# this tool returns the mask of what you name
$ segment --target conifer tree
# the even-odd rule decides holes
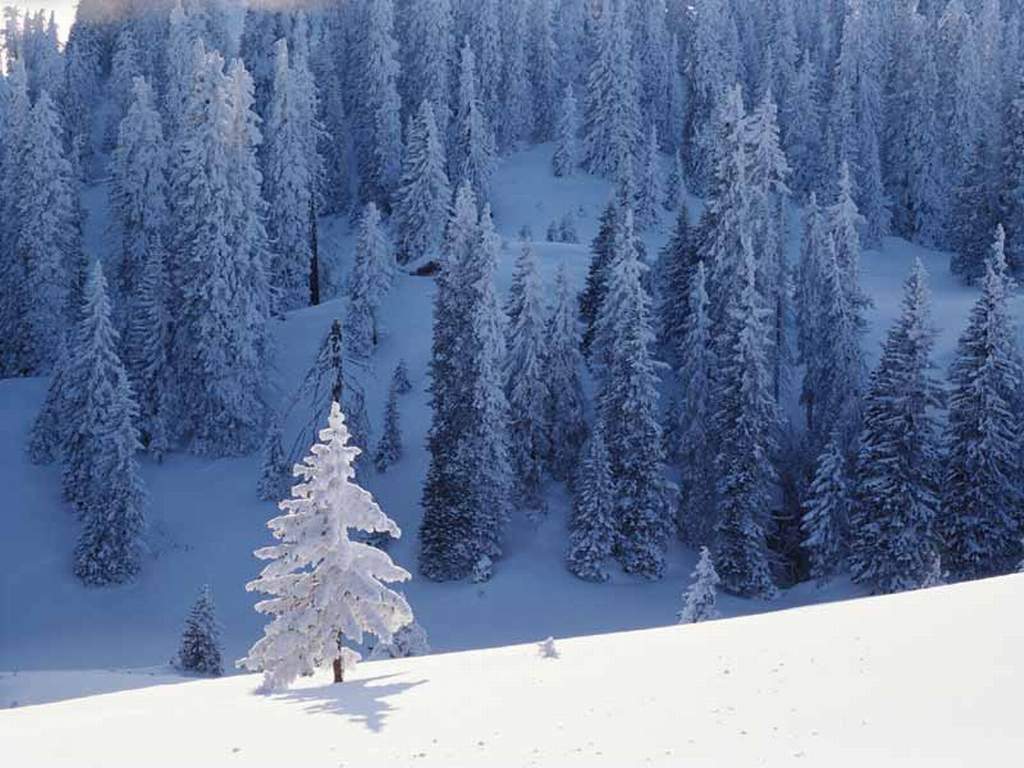
[[[528,10],[529,38],[526,54],[531,83],[533,112],[534,140],[542,142],[551,140],[558,132],[559,85],[561,81],[557,70],[559,53],[554,33],[552,0],[533,0]]]
[[[820,88],[817,75],[819,65],[812,60],[809,50],[805,50],[791,86],[788,99],[781,115],[784,127],[783,138],[786,155],[793,167],[792,189],[795,195],[802,197],[818,188],[822,180],[822,157],[823,145]]]
[[[629,27],[626,17],[627,3],[623,0],[612,0],[604,5],[597,29],[596,51],[587,77],[584,128],[583,164],[592,173],[609,176],[617,171],[622,155],[634,156],[641,145],[638,85],[630,48]]]
[[[70,284],[68,276],[79,257],[77,195],[70,164],[64,155],[62,126],[55,105],[47,92],[43,91],[29,113],[23,161],[23,175],[18,190],[17,215],[19,219],[16,252],[25,269],[22,289],[26,291],[25,316],[27,326],[30,369],[38,371],[48,370],[54,362],[55,340],[64,330]]]
[[[397,363],[392,379],[392,384],[400,395],[409,394],[412,390],[412,385],[409,378],[408,369],[404,358]]]
[[[264,672],[264,689],[269,691],[287,686],[299,675],[312,673],[317,667],[333,663],[335,682],[342,682],[344,669],[359,661],[359,654],[343,645],[344,641],[360,644],[368,633],[388,643],[396,631],[413,620],[412,612],[404,597],[385,584],[409,579],[411,574],[394,564],[383,550],[350,539],[349,529],[400,537],[402,531],[381,510],[371,495],[354,483],[354,461],[361,450],[349,444],[349,434],[338,402],[332,403],[328,424],[302,464],[293,470],[301,482],[292,489],[293,498],[280,502],[281,515],[267,523],[279,543],[255,551],[259,559],[271,561],[245,589],[269,595],[255,609],[272,617],[261,638],[239,664],[247,669]]]
[[[930,571],[935,551],[935,520],[938,504],[937,493],[938,450],[935,419],[931,411],[942,404],[942,391],[931,374],[934,337],[929,318],[929,299],[924,268],[919,259],[905,285],[901,316],[889,332],[878,366],[871,377],[866,397],[856,483],[856,504],[851,515],[850,564],[853,578],[882,594],[920,587]]]
[[[520,502],[530,509],[537,509],[541,502],[540,495],[544,460],[548,451],[545,427],[545,406],[548,400],[550,383],[544,377],[544,361],[547,356],[542,288],[534,252],[529,243],[524,243],[514,269],[512,288],[506,313],[509,323],[506,343],[505,386],[510,415],[510,446],[513,469],[516,479],[516,493]]]
[[[423,492],[424,517],[420,530],[420,571],[428,578],[439,581],[465,578],[472,570],[477,556],[472,545],[473,521],[472,511],[465,502],[468,494],[465,466],[458,457],[469,419],[468,377],[464,368],[470,335],[467,313],[470,306],[468,261],[478,237],[478,213],[473,192],[468,183],[460,186],[447,226],[433,314],[432,358],[430,365],[432,421],[427,440],[430,461]]]
[[[830,440],[818,460],[802,520],[801,527],[804,535],[803,546],[810,559],[810,575],[821,584],[842,567],[846,552],[846,538],[852,498],[847,474],[847,459],[843,447],[838,440]]]
[[[303,423],[288,452],[288,467],[298,463],[306,446],[316,440],[319,425],[328,417],[332,402],[341,402],[350,414],[347,418],[348,430],[354,444],[364,450],[368,449],[370,437],[369,421],[365,411],[365,400],[358,382],[350,369],[346,354],[347,346],[340,321],[334,320],[325,336],[314,360],[293,398],[289,409],[302,408]]]
[[[990,245],[989,241],[999,215],[999,206],[993,182],[997,175],[991,168],[993,161],[992,154],[983,139],[979,139],[969,153],[960,183],[954,190],[949,231],[950,245],[954,252],[950,265],[951,271],[969,284],[977,283],[983,276]]]
[[[452,3],[448,0],[414,0],[405,7],[404,44],[401,48],[403,56],[401,79],[403,100],[407,109],[419,109],[422,116],[425,101],[435,121],[434,134],[445,135],[450,117],[451,79],[454,41]]]
[[[398,389],[393,383],[389,390],[383,422],[383,431],[374,456],[375,466],[378,472],[383,473],[401,458],[403,453],[402,439],[399,421],[398,402]]]
[[[623,225],[614,242],[615,261],[609,275],[608,292],[603,301],[598,319],[596,359],[599,363],[601,381],[599,412],[607,434],[616,436],[609,446],[610,464],[616,487],[616,517],[619,526],[616,553],[625,570],[652,579],[660,578],[665,570],[664,553],[672,522],[668,511],[663,471],[662,433],[657,414],[658,378],[651,352],[653,337],[650,315],[650,299],[644,287],[644,266],[639,260],[634,238],[632,212],[627,209]]]
[[[744,250],[735,288],[727,307],[725,333],[719,362],[721,369],[716,379],[714,426],[717,433],[717,453],[716,567],[726,591],[743,596],[769,598],[776,594],[769,566],[764,526],[770,512],[771,486],[776,476],[770,457],[776,438],[777,416],[765,351],[768,323],[762,297],[758,294],[754,261],[749,241],[743,239]]]
[[[143,531],[145,494],[135,457],[139,444],[135,424],[137,409],[126,373],[117,353],[118,336],[112,325],[106,282],[101,265],[96,262],[90,272],[69,378],[69,393],[64,407],[70,416],[63,477],[65,497],[74,503],[82,521],[82,528],[75,550],[74,573],[87,585],[99,586],[126,582],[134,578],[140,569],[140,538]]]
[[[258,497],[262,500],[276,502],[288,496],[289,482],[291,467],[287,461],[284,453],[282,427],[279,419],[275,418],[270,421],[263,444],[259,478],[257,486]]]
[[[140,77],[131,84],[131,100],[119,128],[117,144],[112,157],[111,207],[116,221],[121,243],[121,261],[118,273],[120,296],[126,302],[139,290],[142,274],[154,252],[161,250],[164,234],[168,225],[167,190],[167,152],[160,115],[156,108],[152,89],[146,80]]]
[[[275,44],[275,65],[272,95],[269,106],[263,187],[268,206],[267,233],[274,244],[270,278],[273,288],[277,313],[309,304],[311,298],[313,251],[312,235],[320,180],[323,172],[322,162],[316,150],[317,134],[321,129],[317,121],[317,101],[315,91],[302,61],[293,61],[289,54],[288,40],[282,39]]]
[[[677,368],[682,361],[679,344],[687,330],[693,277],[698,265],[688,211],[684,205],[679,208],[672,234],[659,256],[659,342],[665,360]]]
[[[179,650],[174,662],[179,670],[211,676],[220,676],[223,672],[220,638],[220,631],[215,614],[215,607],[210,586],[204,584],[186,619]]]
[[[380,308],[383,300],[391,289],[396,271],[394,258],[381,226],[379,209],[372,202],[367,205],[361,220],[355,250],[354,262],[347,289],[346,338],[347,348],[360,358],[368,357],[379,342],[381,334]]]
[[[579,125],[578,108],[572,84],[570,81],[566,86],[558,113],[555,131],[555,136],[557,144],[553,158],[553,167],[554,175],[558,177],[566,177],[574,174],[579,163],[579,150],[578,141]]]
[[[169,307],[170,289],[165,263],[165,254],[159,235],[155,234],[147,249],[147,258],[129,303],[129,313],[124,341],[124,355],[129,378],[139,406],[138,426],[142,443],[146,450],[159,462],[170,446],[170,421],[174,418],[175,398],[173,374],[170,357],[172,332],[172,313]]]
[[[489,206],[485,205],[481,217],[477,243],[472,252],[469,272],[471,303],[468,369],[471,383],[468,394],[472,410],[465,442],[461,445],[459,458],[468,471],[468,501],[471,505],[476,567],[485,558],[494,561],[501,557],[504,528],[509,518],[514,479],[509,446],[509,405],[504,392],[505,320],[494,285],[498,254],[498,238],[493,226]]]
[[[442,141],[431,103],[424,99],[414,119],[406,141],[401,181],[396,194],[395,209],[397,252],[399,263],[406,264],[416,261],[438,246],[442,233],[444,220],[451,193],[445,163]]]
[[[999,228],[986,265],[981,295],[971,313],[968,325],[959,341],[956,358],[950,373],[951,390],[946,442],[949,446],[939,525],[945,547],[943,561],[956,577],[973,578],[1010,572],[1022,556],[1020,534],[1024,520],[1020,483],[1024,476],[1019,449],[1022,421],[1016,410],[1024,377],[1016,329],[1007,307],[1007,283],[1003,230]]]
[[[687,194],[683,161],[683,152],[681,147],[673,154],[673,164],[666,181],[663,199],[663,207],[668,211],[680,210],[685,208]]]
[[[265,236],[261,225],[262,208],[253,146],[258,136],[244,71],[237,63],[230,77],[225,75],[220,54],[208,53],[200,41],[193,48],[193,85],[175,147],[171,185],[174,267],[172,277],[177,314],[174,337],[175,376],[179,384],[182,409],[178,430],[196,453],[218,455],[247,453],[258,444],[263,412],[261,381],[263,367],[264,325],[270,301],[266,281]]]
[[[695,569],[691,576],[692,582],[684,596],[684,605],[679,614],[679,624],[685,624],[695,623],[720,618],[716,606],[716,587],[721,581],[715,570],[710,550],[704,545],[700,550],[699,559]]]
[[[641,166],[636,196],[636,217],[638,229],[645,229],[657,222],[659,218],[661,197],[660,162],[658,155],[658,140],[656,128],[652,123],[642,148]]]
[[[30,460],[33,464],[40,465],[50,464],[58,458],[67,436],[67,429],[63,416],[71,394],[69,390],[69,369],[71,356],[68,350],[66,339],[61,338],[45,400],[31,427],[27,449]]]
[[[593,430],[584,452],[583,460],[575,479],[567,564],[571,573],[585,581],[600,582],[608,581],[609,575],[603,566],[612,554],[617,533],[615,517],[615,490],[602,428],[598,426]]]
[[[360,42],[360,96],[357,102],[357,145],[361,162],[361,197],[364,202],[374,202],[385,212],[390,211],[391,201],[401,173],[401,132],[400,101],[397,89],[399,67],[397,59],[397,44],[394,38],[394,0],[369,0],[364,4],[363,34]]]
[[[534,106],[527,60],[528,48],[528,37],[527,14],[531,10],[526,2],[501,3],[500,21],[502,61],[502,72],[499,86],[500,108],[491,121],[496,131],[499,148],[506,149],[514,147],[517,142],[531,137],[533,133]]]
[[[483,202],[489,200],[491,179],[493,175],[495,163],[495,141],[492,129],[477,93],[476,58],[467,38],[462,48],[459,71],[459,86],[449,159],[451,168],[450,175],[452,182],[458,185],[468,182],[477,200]]]
[[[585,401],[580,375],[582,361],[575,303],[569,287],[564,265],[561,265],[556,277],[554,307],[548,322],[546,332],[546,355],[543,365],[543,381],[547,387],[547,400],[545,406],[546,432],[548,439],[548,451],[547,466],[552,476],[557,480],[571,479],[587,429],[584,415]]]
[[[711,426],[713,418],[713,383],[717,368],[710,323],[706,272],[703,262],[699,262],[693,278],[685,324],[678,337],[678,377],[681,387],[681,403],[676,424],[679,466],[681,473],[677,524],[681,537],[692,546],[704,546],[713,542],[715,525],[715,485],[716,481],[715,450]]]
[[[134,80],[141,75],[140,55],[132,27],[125,25],[117,36],[112,57],[109,87],[113,97],[114,109],[111,116],[111,134],[116,134],[118,125],[127,112],[134,99]]]

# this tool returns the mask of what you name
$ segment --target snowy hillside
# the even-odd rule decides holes
[[[251,609],[256,599],[242,588],[259,570],[251,551],[269,540],[265,525],[275,506],[256,500],[257,456],[212,461],[175,453],[161,465],[142,460],[150,500],[148,544],[151,556],[137,584],[102,590],[84,589],[69,571],[75,531],[72,515],[60,501],[59,468],[31,466],[23,450],[27,432],[46,390],[43,379],[0,379],[0,487],[7,488],[7,534],[0,542],[0,558],[10,564],[0,614],[0,668],[33,669],[152,666],[165,663],[174,651],[182,618],[202,582],[212,584],[224,633],[226,659],[238,659],[258,635],[264,620]],[[618,573],[610,584],[594,585],[572,578],[563,565],[569,498],[561,486],[549,484],[549,515],[538,524],[514,515],[505,559],[492,582],[436,584],[416,577],[405,590],[436,652],[505,645],[549,635],[568,636],[660,626],[672,623],[696,557],[673,543],[666,578],[652,584]],[[377,437],[389,378],[399,358],[408,362],[414,389],[401,403],[406,457],[383,477],[367,468],[364,481],[406,533],[390,550],[397,563],[416,573],[417,531],[421,517],[420,492],[428,461],[424,443],[430,417],[426,392],[433,280],[406,275],[387,299],[388,335],[376,356],[367,384],[368,411]],[[584,176],[556,180],[549,175],[551,146],[541,146],[505,159],[495,184],[496,224],[505,241],[498,274],[499,289],[507,289],[522,227],[532,230],[545,281],[564,263],[576,287],[582,286],[589,260],[588,246],[611,188],[607,182]],[[897,314],[901,283],[916,255],[930,267],[939,330],[938,363],[946,367],[976,291],[961,286],[947,271],[947,257],[890,237],[881,252],[865,252],[862,284],[873,300],[872,330],[864,346],[873,362],[882,333]],[[278,340],[274,379],[281,407],[304,375],[328,326],[342,311],[339,300],[296,312],[272,328]],[[771,603],[723,596],[720,601],[724,615],[740,615],[847,597],[861,593],[842,581],[823,589],[804,583]],[[334,221],[322,247],[346,271],[352,243],[347,223]],[[542,241],[548,223],[574,211],[581,245],[553,244]],[[667,222],[647,234],[652,252],[666,239]],[[792,237],[790,258],[795,258],[796,236]],[[795,213],[792,230],[800,233]]]
[[[1024,626],[1018,607],[1024,599],[1024,576],[1011,577],[735,620],[627,633],[556,640],[557,658],[543,658],[535,644],[360,665],[350,681],[334,687],[323,676],[301,682],[288,693],[267,697],[254,694],[254,675],[201,682],[139,672],[42,672],[0,676],[0,740],[11,765],[26,766],[273,766],[551,766],[829,766],[981,766],[1001,768],[1017,765],[1024,746],[1018,703],[1024,672],[1019,662]]]

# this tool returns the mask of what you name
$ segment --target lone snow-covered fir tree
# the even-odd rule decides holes
[[[331,407],[328,423],[303,463],[293,470],[301,482],[292,489],[292,498],[281,502],[282,515],[267,523],[279,543],[255,551],[258,558],[271,561],[247,588],[270,596],[256,605],[256,610],[272,617],[262,637],[238,665],[264,673],[263,689],[268,691],[286,687],[299,676],[311,674],[319,667],[332,666],[335,682],[343,681],[344,669],[358,662],[361,655],[343,643],[362,644],[366,632],[389,644],[397,631],[413,621],[412,611],[404,597],[385,583],[408,580],[411,574],[393,563],[387,554],[378,548],[350,539],[350,530],[401,536],[400,528],[380,510],[372,495],[354,483],[353,463],[361,450],[349,444],[349,432],[337,401]]]
[[[217,623],[212,593],[210,586],[205,584],[187,616],[178,654],[174,661],[175,666],[184,671],[215,676],[222,675],[222,657],[220,643],[220,629]]]

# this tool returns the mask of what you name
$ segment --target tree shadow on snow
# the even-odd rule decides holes
[[[426,682],[422,680],[406,683],[380,684],[397,675],[385,675],[363,680],[354,680],[312,688],[293,690],[281,694],[276,698],[304,703],[307,711],[314,713],[331,713],[341,715],[365,726],[375,732],[381,731],[388,714],[396,708],[386,700]]]

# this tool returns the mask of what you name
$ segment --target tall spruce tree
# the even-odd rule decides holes
[[[540,508],[544,461],[548,453],[544,406],[548,403],[550,382],[545,379],[544,361],[547,355],[543,298],[543,289],[534,252],[529,243],[524,243],[514,269],[512,288],[506,313],[508,320],[505,371],[505,390],[509,406],[511,459],[516,481],[516,494],[520,503],[531,509]]]
[[[871,377],[865,400],[864,421],[856,478],[856,504],[851,515],[850,564],[854,579],[877,592],[888,593],[921,587],[929,575],[936,552],[935,520],[938,509],[938,482],[939,460],[936,424],[933,410],[943,403],[941,387],[931,374],[934,333],[929,320],[929,297],[924,266],[918,259],[905,285],[901,315],[884,342],[881,359]]]
[[[462,48],[459,69],[459,87],[451,138],[449,160],[451,181],[457,185],[469,183],[478,201],[484,202],[489,199],[491,182],[495,165],[495,140],[490,122],[478,96],[478,80],[475,54],[467,39]],[[479,83],[485,82],[481,76]]]
[[[778,418],[766,352],[770,320],[757,286],[754,257],[749,240],[744,238],[741,264],[736,275],[737,283],[728,302],[714,395],[715,411],[713,423],[717,433],[717,454],[716,567],[726,591],[743,596],[766,598],[774,596],[775,590],[769,565],[765,527],[771,513],[772,487],[777,475],[770,459],[775,443]]]
[[[582,443],[586,436],[585,399],[580,374],[582,364],[576,307],[563,264],[556,275],[554,307],[548,320],[546,332],[546,354],[543,364],[542,380],[547,386],[547,397],[545,405],[545,427],[548,440],[547,469],[556,480],[566,480],[572,477]]]
[[[395,202],[397,259],[403,264],[417,261],[438,246],[451,193],[448,176],[445,170],[445,159],[441,136],[430,101],[424,99],[413,121],[406,142],[403,160],[403,171]]]
[[[673,526],[667,503],[667,490],[663,475],[664,458],[661,427],[658,418],[658,376],[651,349],[654,339],[650,314],[650,299],[644,286],[644,266],[639,259],[634,237],[632,212],[627,209],[621,230],[617,232],[613,247],[616,258],[609,274],[608,291],[602,303],[597,324],[597,355],[600,379],[599,410],[609,443],[610,466],[615,480],[617,532],[616,555],[626,571],[652,579],[660,578],[664,572],[666,543]]]
[[[118,337],[111,321],[111,309],[101,264],[95,262],[90,272],[70,373],[70,395],[65,404],[70,420],[65,452],[64,481],[65,496],[75,504],[83,526],[75,549],[74,573],[87,585],[98,586],[128,582],[136,576],[141,566],[141,537],[144,527],[145,494],[135,457],[139,444],[138,433],[134,424],[138,411],[125,370],[117,353]]]
[[[848,474],[848,460],[842,444],[837,440],[831,440],[818,459],[801,523],[801,527],[804,535],[803,546],[810,560],[810,576],[821,584],[842,567],[846,554],[847,536],[852,497]]]
[[[613,553],[617,531],[615,516],[615,488],[611,475],[608,452],[605,444],[602,427],[598,426],[592,433],[585,449],[582,463],[575,477],[573,504],[569,533],[569,545],[566,557],[568,569],[577,577],[587,581],[598,582],[608,581],[609,576],[604,566]]]
[[[982,294],[972,310],[968,325],[960,339],[950,376],[951,388],[946,442],[949,447],[938,527],[944,542],[943,564],[958,578],[973,578],[1011,572],[1021,558],[1021,535],[1024,528],[1024,503],[1019,486],[1024,475],[1019,447],[1023,425],[1017,407],[1024,378],[1016,328],[1008,310],[1004,236],[1000,227],[992,247],[982,283]]]
[[[553,171],[556,177],[566,177],[574,174],[579,163],[579,148],[578,143],[579,124],[578,107],[571,81],[566,87],[558,111],[555,131],[557,144],[553,157]]]

